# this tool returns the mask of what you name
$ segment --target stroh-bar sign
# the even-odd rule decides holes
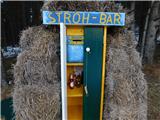
[[[43,11],[43,24],[56,24],[65,23],[67,25],[95,25],[112,26],[124,26],[125,24],[125,13],[121,13],[107,12],[79,12],[63,11]]]

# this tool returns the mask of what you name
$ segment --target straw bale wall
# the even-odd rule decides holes
[[[59,42],[60,42],[59,33],[55,31],[59,28],[55,26],[50,26],[46,28],[45,26],[38,26],[36,27],[32,27],[27,29],[22,32],[20,41],[20,45],[23,50],[21,54],[17,57],[17,62],[14,68],[15,86],[13,96],[14,109],[15,111],[17,120],[57,120],[61,119],[61,100],[60,96],[61,92],[60,85],[60,77]],[[126,16],[126,27],[108,28],[113,32],[109,32],[107,39],[108,46],[107,47],[108,51],[106,57],[107,57],[106,66],[107,66],[106,71],[105,92],[104,105],[103,120],[147,120],[147,85],[143,74],[141,69],[142,67],[140,58],[138,53],[135,48],[136,44],[134,34],[127,29],[130,27],[131,20],[129,16]],[[62,10],[79,11],[100,11],[125,12],[122,6],[118,5],[113,2],[66,2],[59,1],[55,2],[46,2],[42,8],[42,10],[53,10],[58,11]]]

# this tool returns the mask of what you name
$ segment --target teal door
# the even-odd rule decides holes
[[[101,93],[101,89],[102,71],[102,64],[103,46],[103,27],[85,27],[84,32],[85,32],[84,37],[84,88],[83,109],[83,120],[99,120],[100,116],[100,107]]]

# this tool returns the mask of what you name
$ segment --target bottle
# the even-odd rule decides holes
[[[69,86],[72,90],[74,88],[75,84],[74,79],[74,75],[72,74],[70,74],[69,81]]]
[[[79,75],[81,74],[77,75],[76,80],[76,87],[78,87],[78,89],[81,85],[81,75]]]

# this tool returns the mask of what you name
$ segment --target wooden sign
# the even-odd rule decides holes
[[[51,24],[55,25],[58,24],[63,23],[67,25],[95,25],[112,26],[124,26],[125,24],[125,13],[121,13],[107,12],[79,12],[63,11],[43,11],[43,24],[51,25]]]

